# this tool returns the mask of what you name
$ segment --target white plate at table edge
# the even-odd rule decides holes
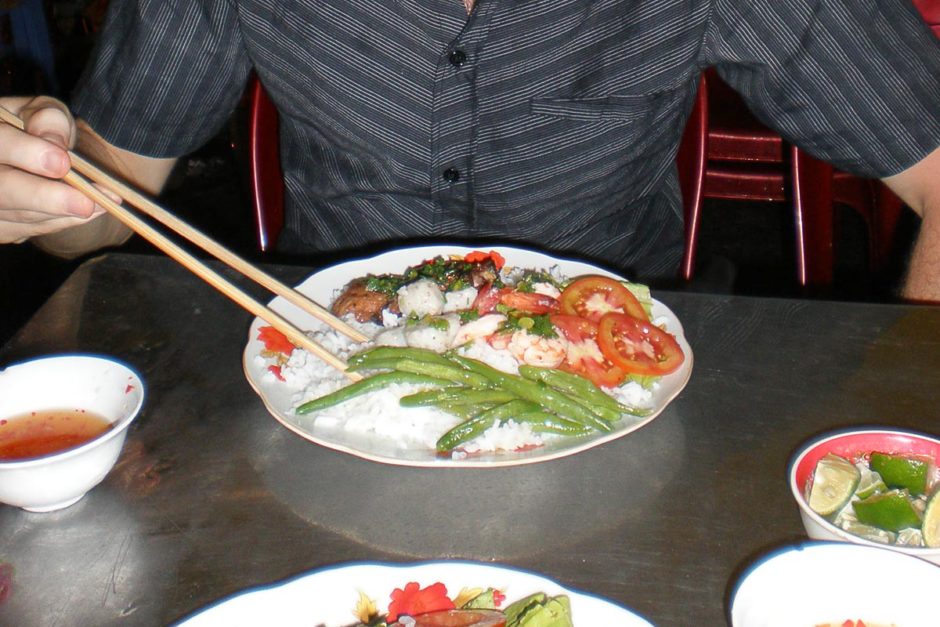
[[[691,376],[693,355],[678,319],[670,309],[654,298],[652,311],[654,319],[665,317],[668,331],[676,337],[685,354],[685,360],[679,370],[663,378],[654,395],[654,408],[650,415],[640,418],[626,417],[610,432],[575,438],[557,438],[539,448],[520,452],[495,452],[455,459],[438,457],[433,449],[408,449],[382,450],[364,442],[365,436],[340,432],[315,433],[298,423],[298,417],[291,412],[293,391],[264,382],[265,369],[258,366],[253,358],[261,352],[262,344],[257,338],[258,329],[266,323],[258,317],[252,322],[243,356],[243,367],[248,382],[260,397],[268,410],[282,425],[302,437],[322,446],[381,463],[418,467],[501,467],[546,461],[575,454],[629,434],[655,419],[684,388]],[[336,292],[352,279],[370,274],[401,272],[407,267],[439,255],[464,255],[475,250],[496,250],[505,258],[507,265],[537,269],[557,266],[560,272],[570,278],[591,273],[620,279],[616,274],[590,264],[573,260],[552,257],[542,253],[510,246],[492,245],[477,247],[438,245],[397,249],[371,257],[358,259],[328,267],[311,275],[297,286],[297,290],[324,306],[331,302]],[[269,306],[303,330],[315,323],[314,317],[279,296],[270,301]]]
[[[422,588],[437,582],[444,583],[451,599],[463,588],[494,587],[507,595],[506,604],[536,592],[543,592],[551,596],[566,594],[570,599],[574,625],[616,625],[624,627],[651,627],[651,623],[630,610],[594,595],[565,588],[556,582],[535,573],[519,569],[467,561],[431,561],[404,564],[364,562],[347,563],[316,570],[286,581],[250,589],[222,600],[177,623],[178,627],[205,627],[267,624],[333,627],[349,626],[355,623],[354,611],[360,591],[376,602],[379,611],[386,610],[392,589],[402,588],[409,582],[416,581]]]

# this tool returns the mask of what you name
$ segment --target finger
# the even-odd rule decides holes
[[[0,167],[0,189],[5,190],[0,196],[0,210],[26,210],[45,214],[50,218],[72,216],[87,218],[104,210],[79,191],[62,182],[38,177],[18,169],[7,167]]]
[[[19,110],[19,117],[24,121],[25,129],[29,134],[42,137],[57,144],[62,148],[68,149],[74,146],[77,135],[75,120],[66,105],[60,101],[46,96],[41,96],[32,99]]]
[[[33,136],[18,130],[7,124],[0,124],[0,164],[6,164],[42,176],[60,178],[68,172],[70,165],[70,161],[67,153],[63,148],[42,138]]]
[[[67,174],[71,162],[65,150],[75,143],[75,121],[63,104],[53,99],[41,97],[27,100],[17,99],[1,99],[0,104],[20,116],[25,125],[26,133],[9,124],[0,124],[0,162],[20,168],[39,175],[59,178]]]
[[[89,219],[85,219],[73,217],[60,217],[40,221],[24,222],[13,222],[5,224],[0,221],[0,244],[20,243],[32,237],[53,233],[83,224],[88,223]],[[96,219],[101,214],[97,214],[90,219]],[[21,213],[20,217],[24,217]]]

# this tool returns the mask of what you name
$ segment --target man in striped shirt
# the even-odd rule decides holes
[[[471,3],[455,0],[124,0],[112,3],[104,33],[71,105],[81,119],[73,126],[62,106],[45,100],[9,99],[2,103],[27,119],[32,138],[0,128],[0,242],[32,237],[52,252],[81,251],[126,238],[123,228],[97,216],[101,211],[54,179],[68,167],[62,147],[77,140],[81,151],[100,159],[146,190],[159,191],[176,159],[202,145],[220,129],[236,106],[249,72],[255,70],[281,112],[283,164],[287,196],[286,223],[278,248],[291,253],[336,254],[422,239],[521,242],[600,262],[645,281],[675,276],[682,249],[682,213],[673,157],[703,68],[714,65],[760,117],[810,153],[858,175],[883,178],[923,219],[905,292],[910,298],[940,301],[940,48],[904,0],[488,0]]]

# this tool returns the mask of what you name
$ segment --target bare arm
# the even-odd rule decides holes
[[[907,300],[940,304],[940,147],[910,168],[896,175],[884,179],[885,183],[909,206],[922,217],[922,221],[919,233],[911,259],[902,294]]]
[[[81,121],[75,122],[63,103],[49,98],[0,98],[0,104],[20,116],[26,124],[26,133],[0,123],[0,243],[20,242],[30,239],[38,246],[51,253],[66,257],[73,257],[102,247],[120,244],[130,236],[128,229],[74,189],[58,180],[68,171],[69,163],[66,147],[72,147],[97,164],[147,192],[156,193],[164,186],[176,159],[155,159],[126,151],[109,144]]]

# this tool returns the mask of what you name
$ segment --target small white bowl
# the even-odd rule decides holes
[[[940,439],[916,432],[893,429],[862,429],[835,432],[816,439],[803,446],[792,458],[789,467],[789,482],[792,494],[798,505],[803,524],[809,537],[813,539],[848,542],[856,544],[889,549],[925,559],[940,565],[940,548],[910,547],[887,545],[868,540],[845,531],[810,509],[805,494],[805,490],[819,460],[829,452],[851,459],[876,451],[887,453],[912,454],[932,459],[940,467]]]
[[[839,627],[847,620],[862,620],[867,626],[896,625],[908,627],[935,627],[938,615],[930,608],[930,601],[940,588],[940,568],[926,561],[883,548],[840,543],[809,542],[781,550],[764,558],[745,572],[737,582],[730,598],[730,622],[733,627],[780,627],[828,625]]]
[[[64,409],[78,409],[95,413],[110,421],[113,427],[97,437],[73,448],[30,459],[0,461],[0,502],[37,512],[48,512],[72,505],[104,479],[115,463],[122,449],[128,427],[137,415],[143,403],[144,389],[140,376],[126,365],[109,358],[92,355],[69,355],[41,358],[9,366],[0,372],[0,419],[12,418],[36,411]]]

